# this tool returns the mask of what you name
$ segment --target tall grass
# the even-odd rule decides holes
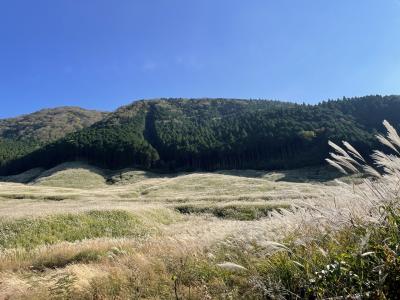
[[[336,205],[332,207],[314,204],[296,212],[302,214],[304,222],[290,235],[278,243],[271,243],[273,250],[268,253],[269,257],[261,260],[262,268],[258,267],[257,285],[263,292],[264,296],[292,298],[317,298],[340,297],[367,299],[398,299],[400,295],[400,206],[399,196],[400,190],[400,138],[395,129],[385,120],[383,123],[387,130],[386,137],[378,134],[377,139],[392,150],[390,154],[375,150],[372,155],[372,164],[348,143],[344,141],[342,146],[329,142],[333,150],[327,162],[345,174],[357,174],[365,176],[361,184],[348,184],[338,181],[339,186],[344,192],[343,196],[349,203]],[[352,195],[351,199],[344,195]]]

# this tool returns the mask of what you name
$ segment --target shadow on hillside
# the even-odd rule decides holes
[[[137,182],[142,180],[156,178],[174,178],[182,175],[191,174],[187,172],[176,172],[172,173],[162,172],[153,172],[130,168],[118,170],[111,170],[99,168],[80,161],[76,161],[74,162],[66,162],[49,169],[37,168],[29,170],[19,174],[7,176],[0,176],[0,182],[7,182],[27,184],[34,184],[58,174],[66,171],[81,170],[86,171],[104,178],[104,183],[108,185],[119,184],[128,184]],[[79,174],[71,174],[65,176],[79,176]],[[81,175],[87,177],[88,173]],[[76,180],[80,178],[73,178]],[[69,178],[65,178],[66,181]],[[81,179],[85,181],[85,178]]]
[[[140,170],[132,168],[128,168],[126,169],[116,170],[108,172],[107,184],[125,184],[134,183],[138,181],[147,179],[168,178],[174,178],[191,173],[181,172],[175,172],[171,173],[163,172],[155,172],[144,170]]]
[[[140,170],[132,168],[117,170],[107,170],[95,167],[82,162],[67,162],[47,170],[40,168],[32,169],[17,175],[7,176],[0,177],[0,182],[10,182],[27,184],[39,182],[42,179],[49,178],[57,173],[69,170],[80,169],[91,172],[104,178],[104,182],[108,185],[121,184],[128,184],[137,182],[148,179],[167,178],[175,178],[181,176],[197,173],[204,173],[204,171],[198,172],[174,172],[172,173]],[[210,173],[250,178],[256,178],[268,180],[274,182],[293,182],[297,183],[316,182],[322,183],[332,180],[341,176],[341,174],[332,168],[322,166],[318,167],[311,167],[289,170],[265,171],[267,170],[224,170],[205,173]]]
[[[323,166],[319,167],[309,167],[297,169],[287,170],[268,171],[264,170],[227,170],[219,171],[216,173],[227,175],[244,177],[251,178],[255,178],[264,179],[277,182],[293,182],[298,183],[317,182],[321,183],[333,180],[342,176],[344,176],[332,168]]]
[[[0,176],[0,182],[6,182],[19,183],[26,184],[34,180],[40,176],[45,170],[46,169],[40,168],[33,168],[35,169],[31,169],[19,174],[7,176]]]

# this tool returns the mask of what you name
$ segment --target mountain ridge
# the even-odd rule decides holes
[[[39,142],[47,142],[55,140],[69,133],[89,126],[101,120],[107,113],[95,110],[90,110],[75,106],[60,106],[62,107],[46,108],[27,114],[23,114],[15,117],[0,119],[0,138],[19,140],[24,140],[33,139]]]
[[[82,160],[95,165],[112,169],[135,167],[144,169],[179,170],[246,168],[285,169],[321,164],[328,153],[327,140],[339,141],[347,140],[366,154],[376,144],[374,135],[382,128],[382,119],[387,119],[397,128],[400,124],[400,96],[377,96],[361,97],[327,101],[312,105],[266,100],[249,100],[214,98],[195,99],[169,98],[136,101],[105,115],[99,120],[91,125],[66,135],[16,159],[7,161],[0,170],[3,174],[21,172],[29,168],[42,167],[48,168],[67,161]]]

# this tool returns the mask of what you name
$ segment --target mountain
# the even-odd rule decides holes
[[[14,173],[37,167],[52,167],[65,161],[82,160],[103,167],[114,169],[128,167],[150,168],[163,170],[192,169],[263,168],[270,169],[298,167],[321,164],[328,153],[327,140],[337,141],[347,140],[364,153],[369,152],[372,147],[376,147],[374,135],[382,128],[381,122],[386,119],[396,127],[400,126],[400,96],[369,96],[365,97],[326,101],[316,105],[297,104],[285,102],[260,100],[212,99],[165,99],[136,101],[107,115],[97,123],[68,135],[16,160],[9,161],[2,169],[2,173]]]
[[[87,110],[76,107],[60,107],[52,109],[44,109],[34,113],[13,118],[3,119],[0,120],[0,165],[4,162],[28,153],[40,147],[63,137],[67,134],[78,131],[97,122],[105,117],[107,113],[91,110]]]
[[[60,108],[48,109],[44,109],[34,113],[20,116],[19,117],[4,119],[0,120],[0,139],[25,140],[33,140],[42,143],[50,142],[65,136],[66,134],[77,131],[103,119],[106,113],[93,110],[87,110],[77,107],[58,107]]]

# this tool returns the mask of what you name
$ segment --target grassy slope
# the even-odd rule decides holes
[[[97,209],[105,210],[115,208],[135,211],[161,205],[176,208],[188,206],[190,211],[201,213],[219,214],[215,211],[207,211],[201,208],[218,206],[218,209],[241,211],[249,209],[250,213],[257,207],[263,207],[268,208],[277,205],[285,205],[306,199],[314,199],[322,196],[324,192],[328,192],[332,189],[330,181],[322,184],[315,181],[317,177],[323,181],[333,175],[325,169],[314,169],[294,170],[290,172],[267,172],[246,170],[242,171],[230,171],[214,173],[184,173],[170,174],[166,176],[159,174],[134,170],[123,170],[119,172],[110,172],[106,170],[101,170],[82,164],[73,163],[59,166],[47,171],[43,171],[28,185],[6,182],[0,184],[0,216],[15,217],[46,215],[54,213],[87,211]],[[21,176],[6,178],[10,180],[26,178],[26,174]],[[300,182],[295,182],[301,172],[305,175]],[[284,181],[286,177],[293,182]]]
[[[60,187],[83,188],[100,188],[106,186],[106,180],[102,170],[91,166],[80,163],[74,162],[76,163],[66,163],[53,168],[41,173],[32,183],[38,185]]]
[[[75,214],[63,214],[48,216],[43,218],[27,219],[23,219],[4,221],[0,223],[0,248],[31,248],[46,244],[52,244],[64,241],[72,242],[85,239],[90,239],[102,237],[137,237],[145,235],[149,231],[138,217],[128,212],[114,210],[116,211],[90,211],[85,213]]]
[[[257,299],[264,297],[262,285],[273,275],[278,277],[279,272],[290,270],[291,274],[303,274],[296,266],[285,264],[286,254],[279,252],[273,255],[275,269],[260,255],[266,246],[258,243],[265,240],[285,238],[286,244],[293,243],[297,254],[305,255],[295,238],[289,240],[287,233],[302,220],[294,218],[293,223],[289,223],[277,213],[292,203],[317,200],[322,205],[332,204],[332,195],[339,192],[333,182],[324,180],[331,178],[331,174],[322,169],[307,169],[288,172],[230,171],[210,173],[175,174],[166,176],[135,170],[123,170],[119,172],[100,170],[80,164],[65,165],[43,172],[28,185],[8,182],[0,183],[0,223],[1,247],[6,248],[0,251],[0,295],[10,295],[11,299],[30,298],[90,299],[94,298],[107,299],[133,297],[147,299],[159,297],[169,298],[184,298],[203,299],[208,297]],[[324,259],[314,253],[310,259],[314,262],[313,270],[321,269],[328,261],[337,259],[342,253],[333,249],[330,257]],[[334,243],[316,235],[315,247],[333,247]],[[219,266],[226,261],[244,265],[248,270],[231,269]],[[345,245],[350,248],[355,246],[356,236]],[[256,288],[249,283],[255,280],[260,285]],[[276,218],[264,218],[272,213],[276,214]],[[343,205],[338,200],[334,205]],[[297,282],[288,277],[288,282]]]

